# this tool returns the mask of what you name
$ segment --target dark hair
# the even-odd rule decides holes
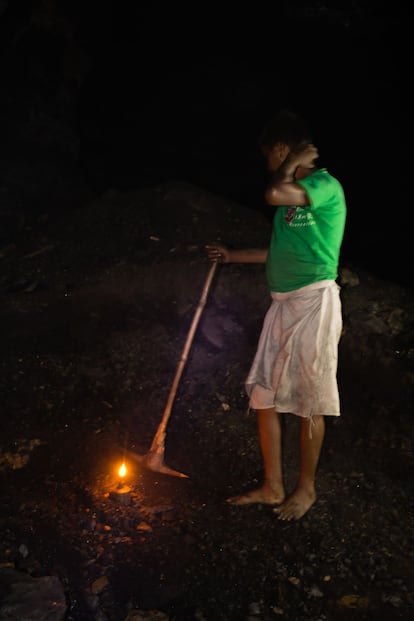
[[[264,127],[259,137],[259,147],[263,149],[267,147],[272,148],[278,141],[288,145],[292,150],[304,142],[312,142],[312,138],[310,129],[304,119],[293,111],[285,109],[278,112]]]

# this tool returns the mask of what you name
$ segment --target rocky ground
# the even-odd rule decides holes
[[[279,522],[269,506],[231,507],[223,499],[260,482],[261,468],[254,415],[247,413],[243,383],[269,301],[261,265],[227,265],[218,267],[177,391],[167,429],[165,463],[188,476],[183,478],[156,473],[130,455],[146,456],[162,417],[182,350],[210,266],[203,251],[204,242],[220,239],[235,246],[267,245],[270,221],[259,213],[186,184],[169,184],[136,192],[109,192],[82,208],[6,221],[0,252],[1,321],[0,552],[0,620],[53,619],[106,621],[143,620],[200,621],[281,620],[298,621],[411,620],[414,606],[413,399],[413,294],[409,288],[379,279],[353,265],[341,265],[344,325],[338,374],[342,401],[342,417],[329,421],[318,476],[318,501],[303,519],[294,523]],[[294,485],[297,468],[295,417],[286,416],[284,465],[288,490]],[[123,484],[118,476],[118,467],[124,459],[129,468]]]

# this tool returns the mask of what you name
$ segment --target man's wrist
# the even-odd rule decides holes
[[[298,165],[296,161],[288,155],[284,162],[280,165],[279,171],[281,172],[282,180],[285,182],[291,182],[295,181],[295,175]]]
[[[271,181],[273,183],[280,182],[287,183],[295,181],[295,173],[298,166],[294,163],[284,161],[278,169],[278,170],[273,173]]]

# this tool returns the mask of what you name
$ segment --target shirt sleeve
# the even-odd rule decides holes
[[[317,171],[317,172],[296,182],[303,187],[307,194],[312,208],[317,208],[322,205],[325,205],[333,199],[337,191],[337,185],[334,178],[330,176],[327,172]]]

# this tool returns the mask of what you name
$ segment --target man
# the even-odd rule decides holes
[[[260,444],[264,465],[264,482],[259,488],[226,500],[236,506],[257,503],[275,505],[274,510],[282,520],[300,519],[316,501],[315,478],[325,433],[325,416],[340,416],[340,406],[337,382],[337,361],[338,345],[342,329],[341,301],[337,283],[339,258],[346,218],[346,203],[342,186],[325,168],[316,168],[318,153],[305,122],[293,112],[283,110],[265,127],[260,139],[260,147],[266,159],[271,179],[265,193],[266,203],[276,207],[269,249],[231,249],[221,244],[208,244],[206,248],[209,260],[223,262],[253,262],[266,264],[266,275],[272,302],[264,321],[256,353],[245,383],[251,409],[256,411]],[[286,498],[282,470],[282,443],[281,414],[290,413],[300,416],[300,470],[296,488]]]

